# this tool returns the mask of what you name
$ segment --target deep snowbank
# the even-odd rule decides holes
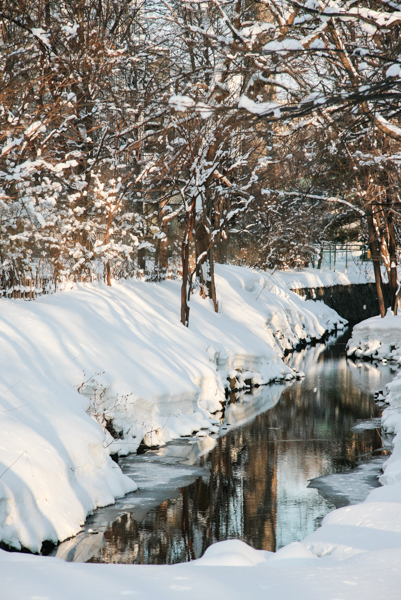
[[[380,598],[399,600],[401,584],[401,452],[401,374],[389,385],[386,400],[389,405],[384,414],[384,425],[396,434],[393,454],[387,462],[382,480],[383,486],[372,491],[364,503],[336,510],[326,516],[321,527],[301,543],[295,542],[274,553],[254,550],[240,541],[234,540],[213,544],[199,561],[171,566],[139,566],[69,563],[58,559],[0,552],[1,599],[30,600],[34,598],[65,600],[105,600],[111,597],[131,596],[174,599],[178,596],[193,600],[226,598],[242,600],[250,595],[256,599],[291,600],[296,597],[302,600],[376,600]],[[369,329],[371,338],[365,337],[365,341],[381,339],[374,323],[381,327],[386,320],[372,319],[357,327],[350,345],[354,344],[361,331]],[[393,338],[386,342],[391,347],[399,338],[394,318],[387,318],[392,322]]]
[[[337,285],[343,285],[372,283],[375,281],[373,267],[373,263],[370,261],[353,263],[352,260],[346,268],[344,260],[343,262],[337,264],[336,270],[322,270],[311,268],[312,267],[299,270],[292,269],[278,274],[280,281],[285,282],[289,289],[315,288],[322,287],[329,287]],[[383,282],[387,280],[386,269],[382,267],[382,274]]]
[[[373,360],[390,360],[394,362],[401,363],[401,315],[395,316],[389,313],[384,319],[379,316],[368,319],[358,324],[353,328],[352,337],[349,341],[347,349],[348,356],[354,356],[358,358],[365,358]]]
[[[397,365],[401,365],[401,315],[394,316],[390,314],[383,318],[375,317],[362,322],[355,326],[347,347],[347,355],[376,360],[391,361]],[[396,375],[393,381],[388,384],[381,399],[389,405],[383,412],[382,419],[382,429],[390,434],[394,434],[392,454],[383,467],[384,473],[380,479],[382,485],[392,484],[394,493],[397,489],[401,500],[401,372]],[[386,494],[380,490],[380,494]]]
[[[322,303],[305,302],[287,289],[276,274],[274,278],[239,267],[217,267],[217,286],[221,312],[215,315],[210,303],[195,295],[191,301],[190,328],[186,330],[179,322],[180,281],[152,284],[135,281],[117,283],[110,289],[103,285],[78,285],[75,289],[29,302],[1,300],[0,333],[0,539],[12,546],[39,550],[44,540],[59,541],[76,534],[87,513],[136,488],[109,457],[110,453],[135,451],[142,439],[148,444],[160,444],[204,428],[214,430],[212,412],[221,408],[227,376],[241,384],[244,379],[258,383],[293,376],[280,357],[284,350],[343,324],[337,314]]]
[[[7,553],[0,550],[0,571],[2,578],[1,599],[30,600],[34,598],[45,600],[103,600],[124,597],[203,600],[207,598],[211,600],[241,600],[250,597],[256,600],[294,600],[376,600],[380,598],[388,600],[399,600],[401,580],[401,529],[400,524],[401,506],[399,495],[397,500],[385,502],[369,502],[335,511],[317,532],[320,536],[319,541],[326,554],[319,558],[310,548],[319,540],[311,538],[306,544],[295,542],[274,553],[255,550],[236,539],[212,545],[198,561],[168,566],[67,563],[59,559]]]

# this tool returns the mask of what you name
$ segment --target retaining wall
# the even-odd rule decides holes
[[[376,286],[373,282],[363,284],[337,285],[326,287],[293,289],[292,291],[307,299],[321,300],[327,305],[337,311],[339,315],[351,322],[359,322],[363,320],[379,314],[378,302],[376,290]],[[388,284],[383,284],[383,293],[386,306],[390,306],[390,296]]]

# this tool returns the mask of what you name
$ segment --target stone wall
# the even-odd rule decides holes
[[[327,305],[337,311],[339,315],[351,322],[355,323],[379,314],[376,286],[373,282],[365,284],[336,285],[327,287],[293,289],[292,291],[307,299],[321,300]],[[386,306],[390,306],[390,296],[388,284],[383,284],[383,292]]]

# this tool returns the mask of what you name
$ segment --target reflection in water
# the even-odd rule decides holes
[[[329,497],[308,486],[308,480],[332,473],[344,473],[360,463],[358,457],[380,447],[381,441],[376,429],[355,428],[355,424],[378,416],[372,393],[383,386],[394,377],[388,366],[348,362],[344,355],[346,335],[336,341],[307,349],[288,358],[289,365],[306,373],[305,379],[286,386],[276,385],[263,387],[227,406],[220,430],[220,437],[178,442],[140,456],[127,457],[121,461],[124,471],[138,482],[140,490],[118,502],[115,506],[98,511],[86,524],[86,533],[60,545],[56,555],[69,560],[158,564],[182,562],[200,557],[211,543],[231,538],[239,538],[258,549],[275,550],[290,542],[302,539],[316,528],[325,514],[334,507]]]

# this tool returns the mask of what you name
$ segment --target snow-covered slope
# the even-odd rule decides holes
[[[7,334],[1,345],[1,460],[11,466],[0,478],[0,518],[8,533],[38,541],[53,527],[56,535],[58,522],[68,531],[95,501],[107,502],[107,494],[123,493],[127,482],[102,448],[107,443],[97,423],[84,413],[89,401],[75,391],[83,379],[81,370],[86,369],[87,393],[92,385],[90,376],[96,368],[101,399],[118,394],[133,393],[122,404],[134,403],[147,389],[150,411],[142,414],[157,420],[163,412],[162,404],[177,408],[176,423],[183,423],[199,412],[203,421],[208,414],[200,403],[211,400],[207,389],[219,392],[228,370],[261,365],[265,377],[282,374],[282,362],[269,348],[288,345],[303,336],[317,335],[320,330],[313,311],[322,311],[318,319],[334,319],[319,303],[309,303],[289,294],[276,278],[274,290],[269,279],[246,270],[228,269],[219,273],[219,297],[223,312],[217,315],[196,297],[192,302],[190,331],[178,326],[178,285],[174,282],[154,286],[132,282],[109,289],[88,286],[34,303],[2,303],[1,332]],[[68,563],[58,559],[0,552],[0,599],[29,600],[33,598],[95,600],[126,596],[176,598],[258,598],[316,600],[329,599],[399,600],[401,581],[401,374],[389,385],[383,422],[386,429],[395,433],[394,452],[386,463],[381,488],[374,489],[364,503],[339,509],[326,516],[321,527],[301,543],[295,542],[274,553],[254,550],[240,541],[232,540],[212,545],[200,560],[173,566],[139,566]],[[379,341],[380,357],[398,360],[392,348],[400,339],[399,318],[370,319],[356,327],[350,345],[363,352]],[[194,414],[188,411],[188,394],[192,399]],[[270,330],[273,314],[279,319]],[[18,462],[10,462],[13,451]]]
[[[390,360],[396,362],[401,363],[401,315],[394,316],[390,311],[383,319],[379,316],[362,321],[353,328],[352,337],[349,341],[347,348],[347,354],[359,358],[364,358],[378,360]]]
[[[385,391],[386,395],[384,399],[389,406],[383,411],[382,420],[382,427],[388,434],[394,434],[392,454],[386,462],[384,466],[384,473],[379,481],[384,485],[394,485],[398,487],[398,492],[401,498],[401,372],[399,372],[393,381],[388,384]]]
[[[311,268],[307,268],[300,270],[293,269],[278,273],[278,276],[281,282],[285,282],[289,289],[315,288],[320,287],[328,287],[338,285],[343,285],[373,283],[374,279],[373,263],[370,261],[354,264],[352,261],[346,268],[344,260],[336,266],[336,270],[323,270]],[[387,275],[383,266],[382,268],[382,277],[385,282],[387,279]]]
[[[373,360],[390,361],[398,366],[401,362],[401,315],[393,316],[390,310],[385,318],[377,317],[371,318],[361,322],[353,328],[352,336],[348,343],[347,350],[347,355]],[[383,469],[384,473],[380,479],[383,485],[390,484],[394,485],[393,491],[397,491],[401,502],[401,373],[398,373],[392,382],[388,383],[380,399],[390,405],[382,412],[382,429],[391,434],[395,434],[391,456],[386,462]],[[384,490],[375,492],[381,497],[385,495]]]
[[[248,597],[257,600],[399,600],[401,583],[401,536],[400,525],[401,505],[399,495],[397,500],[369,502],[331,512],[330,517],[316,533],[320,535],[321,548],[326,548],[324,556],[319,557],[303,543],[295,542],[273,553],[253,549],[239,540],[230,540],[211,545],[200,560],[174,565],[131,565],[68,563],[56,558],[39,557],[23,554],[11,554],[0,550],[1,599],[30,600],[105,600],[128,597],[173,600],[180,598],[184,600],[223,600],[243,600]]]
[[[162,444],[181,435],[187,435],[202,428],[213,428],[212,413],[220,408],[228,375],[261,383],[292,375],[280,357],[284,350],[343,324],[337,314],[320,302],[304,301],[288,290],[279,280],[241,267],[218,267],[217,286],[221,313],[215,314],[210,303],[195,295],[191,301],[190,328],[186,329],[179,322],[180,281],[151,284],[138,281],[116,282],[111,289],[99,284],[77,285],[75,289],[29,302],[1,300],[0,321],[0,539],[13,546],[39,550],[44,540],[63,540],[76,533],[89,512],[134,489],[135,485],[110,458],[109,453],[135,451],[142,439],[148,444]],[[106,424],[118,439],[114,440],[105,429]]]

